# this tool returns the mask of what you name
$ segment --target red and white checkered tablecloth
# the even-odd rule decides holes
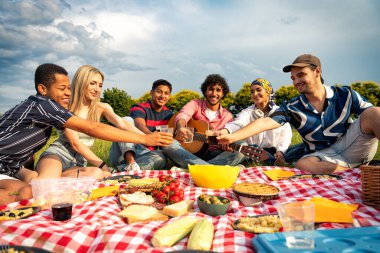
[[[145,223],[136,223],[129,225],[116,215],[121,209],[117,197],[106,197],[93,201],[89,201],[73,207],[72,219],[64,222],[58,222],[51,220],[51,210],[44,210],[24,220],[0,222],[0,243],[38,247],[54,252],[167,252],[186,249],[187,237],[170,248],[153,248],[150,241],[155,231],[162,226],[179,218],[173,218],[167,222],[160,221]],[[244,181],[267,183],[274,185],[281,189],[278,199],[268,201],[257,207],[244,207],[230,189],[215,190],[196,187],[189,174],[184,172],[156,171],[146,171],[138,173],[145,177],[156,177],[162,174],[169,174],[181,180],[181,184],[185,191],[185,199],[195,199],[202,193],[218,195],[231,199],[231,207],[225,216],[209,217],[213,222],[215,229],[212,251],[219,252],[253,252],[252,241],[254,234],[231,229],[232,222],[241,217],[262,214],[276,213],[273,203],[308,199],[318,196],[341,202],[360,204],[359,208],[353,212],[354,219],[362,226],[371,226],[380,225],[380,210],[362,204],[361,195],[361,188],[360,171],[357,167],[338,174],[344,178],[340,180],[314,179],[288,180],[271,181],[262,171],[278,168],[279,167],[253,167],[242,170],[236,183]],[[352,224],[332,223],[321,223],[316,229],[352,228]],[[194,204],[195,213],[186,214],[200,218],[205,217]],[[282,167],[281,169],[294,171],[298,174],[303,173],[298,170]],[[21,204],[13,203],[7,207],[14,207]],[[96,183],[95,188],[103,185]]]

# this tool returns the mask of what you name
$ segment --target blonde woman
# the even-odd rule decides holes
[[[49,147],[40,157],[37,167],[37,171],[39,174],[39,178],[45,178],[65,176],[91,176],[97,179],[101,179],[111,175],[110,170],[105,162],[101,160],[98,156],[91,151],[95,138],[89,136],[66,128],[63,132],[59,131],[59,138],[49,146]],[[84,65],[77,70],[71,84],[72,95],[69,102],[68,109],[75,115],[81,118],[97,122],[104,117],[115,126],[121,129],[128,130],[143,134],[129,122],[115,114],[112,108],[109,104],[100,102],[100,97],[104,79],[103,73],[93,66],[88,65]]]

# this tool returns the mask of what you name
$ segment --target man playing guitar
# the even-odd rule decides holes
[[[221,107],[221,101],[230,90],[226,80],[221,76],[217,74],[210,74],[200,87],[205,99],[199,100],[196,99],[189,102],[182,108],[175,118],[174,123],[176,130],[176,139],[182,142],[188,134],[186,127],[191,120],[199,120],[208,123],[208,127],[215,130],[219,130],[224,128],[225,124],[233,120],[233,115],[225,108]],[[164,148],[163,151],[167,156],[176,161],[181,168],[187,168],[187,164],[204,164],[227,165],[237,165],[244,157],[243,153],[235,152],[228,152],[223,150],[220,145],[210,144],[212,145],[206,145],[207,149],[201,149],[193,154],[181,146],[181,143],[175,141],[169,146]]]

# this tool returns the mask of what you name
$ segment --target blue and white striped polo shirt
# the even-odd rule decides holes
[[[288,122],[299,132],[303,140],[310,152],[323,149],[330,146],[346,133],[349,126],[350,115],[355,114],[359,115],[366,109],[373,106],[354,90],[347,86],[339,87],[334,86],[330,87],[324,85],[326,92],[326,98],[323,112],[319,114],[308,101],[305,95],[302,94],[288,102],[283,103],[277,111],[269,116],[274,120],[280,124]]]
[[[0,173],[14,177],[25,162],[29,160],[33,154],[45,145],[50,136],[52,131],[52,127],[62,130],[65,123],[73,114],[54,101],[39,95],[30,96],[30,97],[5,113],[0,119]]]

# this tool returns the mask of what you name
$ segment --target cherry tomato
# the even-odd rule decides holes
[[[174,183],[175,183],[176,187],[180,187],[180,183],[177,179]]]
[[[162,192],[163,192],[168,194],[170,191],[171,190],[169,186],[165,186],[162,190]]]
[[[174,182],[170,182],[169,185],[170,189],[173,190],[178,187],[176,185]]]
[[[170,203],[173,204],[171,203],[176,203],[180,201],[180,198],[179,197],[174,195],[175,196],[171,196],[170,199]]]
[[[154,197],[161,191],[158,190],[154,190],[151,192],[151,196]]]
[[[172,190],[173,194],[173,195],[178,196],[179,196],[179,195],[181,192],[179,188],[175,188]]]
[[[177,196],[181,199],[179,200],[183,200],[184,198],[184,193],[182,192],[180,193],[178,193],[180,194],[175,196]]]
[[[175,178],[171,177],[173,176],[167,175],[165,181],[168,182],[169,182]]]
[[[22,199],[24,200],[19,201],[19,204],[23,206],[27,205],[29,202],[30,201],[26,199]]]
[[[167,196],[164,194],[163,194],[158,197],[158,201],[163,204],[165,204],[167,201]]]
[[[162,182],[166,181],[166,177],[168,176],[165,175],[161,175],[158,177],[160,182]]]

